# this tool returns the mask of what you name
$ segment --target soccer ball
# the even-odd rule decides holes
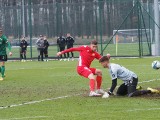
[[[157,61],[153,61],[152,64],[152,68],[155,69],[159,69],[160,67],[160,61],[156,60]]]

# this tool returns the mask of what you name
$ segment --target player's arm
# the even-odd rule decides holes
[[[98,60],[102,57],[97,51],[96,54],[95,58]]]
[[[63,51],[57,53],[57,56],[59,56],[65,53],[77,51],[82,51],[83,49],[83,47],[76,47],[74,48],[70,48]]]
[[[9,51],[9,55],[12,56],[11,47],[10,41],[9,43],[7,39],[6,41],[6,47],[7,47]]]
[[[112,80],[112,84],[109,91],[108,90],[108,94],[113,95],[113,92],[117,85],[117,68],[115,67],[116,68],[112,67],[112,69],[110,71],[110,75]]]
[[[112,80],[112,86],[111,86],[109,91],[108,92],[109,95],[113,95],[113,92],[117,85],[117,78],[116,78]]]

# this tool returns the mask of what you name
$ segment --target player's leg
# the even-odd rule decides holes
[[[7,55],[3,55],[1,56],[0,57],[1,62],[2,60],[1,65],[1,70],[2,78],[1,76],[0,81],[1,79],[2,81],[5,76],[5,61],[7,61]]]
[[[95,76],[96,74],[96,82],[97,88],[96,93],[100,94],[104,94],[106,92],[101,89],[102,79],[102,71],[99,69],[93,68],[89,68],[92,72]]]
[[[138,78],[134,78],[133,76],[133,80],[128,81],[128,85],[127,83],[128,89],[128,96],[131,92],[132,93],[136,91],[136,89],[138,82]]]
[[[127,84],[126,86],[124,82],[123,84],[121,84],[117,91],[116,95],[121,96],[127,95],[128,91],[127,93]]]
[[[45,58],[48,59],[48,49],[46,49]]]
[[[101,88],[102,80],[102,71],[100,69],[96,69],[95,74],[96,76],[97,74],[96,78],[97,84],[97,89],[100,89]]]
[[[23,53],[24,54],[24,58],[26,61],[26,51],[25,49]]]
[[[75,53],[71,52],[72,58],[74,58],[74,54]]]
[[[38,56],[38,61],[40,61],[40,48],[37,48]]]
[[[65,49],[65,47],[63,47],[62,49],[64,52]],[[64,58],[66,58],[66,54],[64,53]]]
[[[97,91],[96,92],[100,94],[104,94],[104,92],[101,88],[102,80],[102,71],[100,69],[90,68],[90,69],[94,75],[96,75]]]
[[[1,76],[2,74],[2,67],[1,65],[0,70]],[[0,78],[0,81],[4,80],[3,79],[2,75]],[[0,60],[2,60],[2,56],[0,56]],[[2,64],[2,63],[1,62],[1,64]]]
[[[69,53],[68,51],[67,56],[68,62],[70,59],[70,51]],[[71,47],[67,46],[67,50],[68,49]]]
[[[44,51],[43,53],[43,48],[41,48],[40,51],[41,61],[43,61],[43,55]]]
[[[23,60],[23,52],[21,47],[20,54],[20,59]]]
[[[89,79],[90,80],[89,84],[90,88],[90,92],[89,96],[99,96],[102,94],[98,94],[94,92],[95,88],[95,79],[94,75],[90,69],[86,67],[80,66],[76,68],[78,69],[77,70],[78,74],[84,77]]]
[[[90,81],[89,85],[90,83],[90,92],[89,96],[93,97],[94,96],[101,96],[101,94],[100,93],[96,93],[95,90],[95,78],[93,73],[91,73],[91,75],[90,73],[88,77]]]
[[[0,80],[3,80],[5,76],[5,62],[3,60],[1,63],[1,70],[2,78],[1,76]]]
[[[71,58],[70,57],[69,51],[67,54],[67,58]]]
[[[63,51],[63,47],[60,47],[60,52]],[[60,55],[61,60],[62,59],[62,55]]]
[[[134,78],[133,76],[133,81],[130,81],[128,84],[128,97],[131,97],[138,96],[150,93],[152,92],[149,90],[139,90],[141,91],[136,90],[137,85],[138,81],[138,78]]]
[[[44,49],[44,53],[46,61],[48,61],[48,50],[46,49]]]
[[[71,51],[72,61],[74,61],[74,53],[72,52]],[[74,46],[69,47],[72,48]]]
[[[70,61],[70,51],[69,53],[68,51],[67,56],[68,61]]]
[[[149,90],[142,90],[138,91],[138,90],[134,92],[129,94],[128,97],[132,97],[144,95],[152,92]]]

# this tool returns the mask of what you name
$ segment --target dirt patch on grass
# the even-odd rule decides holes
[[[147,94],[142,96],[142,97],[152,99],[160,99],[160,94],[156,94],[150,93],[152,94]]]

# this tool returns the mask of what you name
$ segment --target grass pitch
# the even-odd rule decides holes
[[[6,77],[4,81],[0,81],[0,120],[18,120],[16,119],[25,120],[78,120],[85,120],[83,119],[92,120],[133,120],[159,120],[160,118],[159,114],[160,108],[160,97],[149,97],[143,96],[134,98],[122,97],[111,97],[107,99],[88,97],[89,89],[88,84],[89,80],[79,76],[76,72],[77,61],[71,61],[67,62],[61,61],[57,61],[41,62],[34,61],[30,62],[6,62]],[[160,86],[160,70],[153,70],[151,67],[151,62],[160,58],[143,58],[141,59],[113,59],[111,62],[117,63],[122,65],[135,72],[139,76],[139,80],[141,86],[145,89],[148,87],[159,88]],[[107,70],[101,67],[97,60],[92,65],[92,66],[103,70],[103,81],[102,88],[106,90],[110,87],[111,83],[110,77]],[[119,79],[118,84],[123,83]]]

